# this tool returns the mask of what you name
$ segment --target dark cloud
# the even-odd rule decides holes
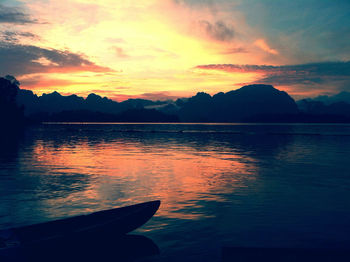
[[[14,7],[6,6],[2,4],[0,4],[0,23],[19,24],[38,23],[37,19],[33,19],[27,14],[18,7]]]
[[[230,72],[259,72],[273,74],[277,74],[300,75],[304,76],[317,75],[327,75],[342,76],[340,75],[349,76],[350,74],[350,61],[342,62],[327,62],[313,63],[294,65],[270,66],[272,65],[250,65],[228,64],[222,64],[200,65],[195,67],[201,69],[216,70],[220,70]]]
[[[228,26],[222,21],[218,21],[214,23],[211,23],[207,21],[203,20],[199,22],[200,26],[204,29],[208,36],[209,36],[213,39],[221,41],[231,41],[234,37],[235,33],[233,29]]]
[[[318,88],[322,85],[328,85],[336,88],[340,88],[350,90],[350,61],[344,62],[326,62],[292,65],[275,66],[265,65],[249,65],[227,64],[200,65],[196,67],[197,69],[212,70],[219,70],[229,72],[250,72],[261,73],[262,75],[261,79],[257,80],[256,83],[261,83],[270,84],[278,86],[283,85],[287,86],[298,85],[304,85],[310,88],[314,86]]]
[[[0,75],[10,74],[18,76],[19,75],[23,75],[35,73],[63,72],[81,72],[85,71],[96,72],[109,72],[114,71],[109,68],[100,66],[90,61],[81,54],[77,54],[67,51],[63,51],[52,49],[47,49],[29,45],[10,44],[8,43],[0,42]]]
[[[11,42],[13,43],[18,41],[23,38],[29,38],[37,40],[41,39],[36,35],[32,33],[28,32],[9,31],[0,31],[0,41]]]

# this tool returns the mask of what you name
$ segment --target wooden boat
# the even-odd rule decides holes
[[[159,200],[129,206],[101,211],[86,215],[82,215],[43,223],[20,227],[3,230],[0,231],[0,249],[7,249],[13,247],[33,245],[63,239],[69,239],[69,240],[89,238],[102,239],[121,236],[138,228],[147,222],[156,212],[161,204]]]

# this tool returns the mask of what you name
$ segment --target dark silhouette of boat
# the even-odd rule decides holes
[[[0,250],[25,246],[41,245],[44,243],[70,240],[68,241],[80,240],[85,238],[104,239],[113,237],[117,238],[138,228],[147,222],[156,212],[160,205],[160,201],[158,200],[129,206],[101,211],[86,215],[82,215],[43,223],[20,227],[3,230],[0,231]]]

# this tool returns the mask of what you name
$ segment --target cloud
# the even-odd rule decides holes
[[[108,36],[105,41],[113,43],[126,43],[126,42],[123,38],[109,37]]]
[[[275,49],[273,49],[270,47],[269,46],[264,39],[257,39],[254,43],[254,45],[260,48],[264,51],[274,55],[278,55],[280,53]]]
[[[305,75],[314,74],[340,75],[345,75],[350,74],[350,61],[343,62],[340,61],[336,62],[327,62],[313,63],[294,65],[283,65],[279,66],[265,65],[250,65],[228,64],[221,64],[203,65],[199,65],[195,67],[201,69],[216,70],[220,70],[228,72],[251,72],[274,73],[287,73],[291,74],[295,73],[301,73]]]
[[[15,24],[19,24],[24,25],[22,24],[38,23],[38,20],[34,19],[33,19],[27,14],[17,7],[13,7],[7,6],[0,4],[0,24],[2,23]]]
[[[17,42],[22,39],[24,38],[28,38],[32,40],[39,40],[40,38],[40,37],[30,32],[26,32],[12,31],[4,30],[6,31],[0,31],[0,41],[9,42]]]
[[[113,46],[112,48],[117,56],[117,57],[122,58],[127,58],[129,57],[121,47]]]
[[[207,35],[211,38],[215,40],[222,41],[231,41],[234,37],[235,33],[233,29],[228,26],[222,21],[216,21],[215,23],[211,23],[205,20],[200,20],[199,23],[200,27],[204,29]]]
[[[171,92],[165,91],[139,94],[135,95],[125,94],[118,93],[111,91],[93,90],[97,94],[102,94],[106,95],[111,99],[115,101],[121,102],[130,99],[143,99],[155,101],[162,101],[175,100],[183,96],[172,95]],[[122,89],[122,87],[118,87],[117,89]],[[129,90],[129,87],[125,88]]]
[[[175,100],[178,98],[179,98],[179,96],[175,96],[171,94],[171,93],[167,91],[162,91],[164,92],[156,92],[148,93],[144,93],[138,96],[139,98],[156,101],[160,101]]]
[[[350,91],[350,61],[343,62],[337,61],[339,62],[326,62],[292,65],[273,66],[271,65],[251,65],[223,64],[201,65],[195,67],[196,69],[207,70],[215,70],[233,73],[258,73],[262,76],[253,83],[260,83],[271,84],[277,86],[283,86],[304,85],[311,89],[314,87],[320,88],[320,85],[337,88],[342,88],[346,87]]]
[[[176,3],[177,4],[184,4],[194,6],[200,5],[204,5],[206,6],[211,5],[213,4],[213,0],[203,0],[197,1],[199,0],[174,0],[172,1]]]
[[[22,86],[26,89],[34,90],[35,89],[43,89],[54,86],[61,86],[73,85],[81,84],[79,85],[89,84],[89,82],[84,82],[80,81],[80,82],[75,81],[66,79],[60,79],[52,78],[41,75],[35,75],[33,76],[28,77],[21,79],[20,80],[21,86]]]
[[[90,61],[83,55],[74,53],[67,51],[62,51],[54,49],[49,49],[28,45],[11,44],[3,42],[0,42],[0,75],[11,74],[16,76],[37,73],[61,73],[82,72],[86,71],[91,72],[109,72],[114,71],[107,67],[100,66]]]
[[[245,48],[241,47],[236,47],[234,48],[229,48],[225,50],[220,52],[220,54],[227,55],[241,53],[246,53],[250,52]]]

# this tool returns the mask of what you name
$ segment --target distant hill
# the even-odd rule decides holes
[[[37,121],[57,121],[132,122],[254,122],[350,122],[350,103],[344,102],[327,103],[310,99],[306,99],[296,102],[285,92],[279,90],[270,85],[248,85],[236,90],[225,93],[221,92],[212,96],[203,92],[199,92],[195,96],[174,101],[154,101],[142,99],[130,99],[122,102],[118,102],[92,93],[85,99],[76,95],[63,96],[57,92],[38,96],[27,90],[18,89],[17,104],[24,107],[25,114],[30,118]],[[338,96],[346,97],[346,91]]]
[[[180,121],[176,115],[168,114],[148,107],[157,107],[167,103],[163,101],[155,101],[140,99],[129,99],[120,103],[104,97],[91,93],[85,99],[76,95],[63,96],[56,91],[52,93],[39,96],[35,95],[32,91],[19,89],[17,94],[16,101],[19,107],[23,107],[26,115],[33,120],[38,121],[56,121],[79,122],[122,122],[126,121],[139,122],[169,122]]]
[[[343,91],[339,93],[331,96],[319,96],[314,98],[310,98],[304,99],[297,101],[298,106],[301,112],[305,114],[312,115],[316,118],[321,118],[325,122],[350,122],[350,92]]]
[[[35,95],[32,91],[20,89],[17,95],[17,105],[25,107],[25,115],[30,115],[42,113],[57,113],[63,111],[85,110],[111,114],[118,114],[124,111],[132,109],[140,109],[148,106],[161,105],[167,102],[162,101],[155,101],[140,99],[129,99],[120,103],[93,93],[89,94],[86,99],[75,95],[64,96],[55,91],[49,94],[44,94],[40,96]]]
[[[349,122],[345,119],[350,119],[350,103],[344,102],[336,102],[327,104],[323,102],[310,99],[304,99],[299,101],[298,102],[298,106],[301,112],[305,114],[313,115],[318,117],[323,116],[324,120],[326,118],[330,120],[326,121],[327,122],[331,122],[332,118],[337,119],[341,120],[342,121],[336,121],[339,122]],[[340,119],[344,119],[346,120],[342,120]]]
[[[266,116],[271,115],[298,114],[298,108],[295,102],[286,92],[280,91],[269,85],[248,85],[236,90],[225,93],[218,93],[212,97],[205,93],[200,93],[184,102],[179,111],[180,120],[187,122],[198,121],[196,120],[207,122],[246,122],[251,118],[258,115],[262,115]]]
[[[309,99],[307,100],[318,101],[322,102],[327,105],[339,102],[343,102],[348,103],[350,104],[350,92],[344,91],[343,91],[339,93],[331,96],[319,96],[312,99]]]

